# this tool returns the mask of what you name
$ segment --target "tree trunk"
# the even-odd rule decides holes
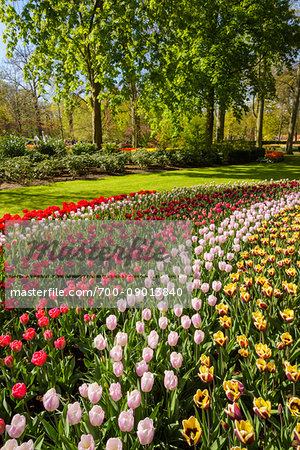
[[[224,105],[220,103],[218,108],[217,125],[216,141],[219,142],[223,142],[224,138],[224,134],[225,118],[226,111]]]
[[[210,88],[207,96],[206,117],[206,137],[208,145],[212,145],[213,139],[214,118],[214,89]]]
[[[278,138],[279,143],[281,139],[282,126],[283,122],[283,113],[281,113],[280,125],[279,129]]]
[[[293,101],[292,112],[290,118],[288,132],[288,136],[286,146],[286,153],[288,154],[292,154],[293,144],[293,138],[297,115],[299,105],[300,87],[300,60],[299,60],[296,78],[296,83],[294,97]]]
[[[58,103],[58,115],[60,128],[61,136],[62,141],[64,138],[64,131],[63,127],[62,116],[60,107],[60,103]]]
[[[132,147],[137,148],[139,144],[140,134],[140,118],[137,112],[137,101],[138,99],[136,85],[132,82],[130,83],[131,95],[130,99],[131,113],[132,137]]]
[[[99,150],[102,146],[102,122],[101,105],[101,101],[99,100],[99,96],[101,92],[101,85],[97,82],[93,82],[91,88],[91,96],[92,116],[93,138],[93,144],[94,142]]]
[[[264,105],[264,97],[261,93],[258,98],[258,110],[256,124],[256,146],[260,148],[262,147],[262,141],[263,125]]]
[[[69,130],[69,134],[72,141],[74,138],[74,129],[73,112],[71,107],[68,112],[68,116]]]
[[[38,102],[38,97],[36,96],[34,96],[34,107],[36,119],[38,135],[40,138],[42,135],[42,129],[43,131],[41,117],[40,106]]]

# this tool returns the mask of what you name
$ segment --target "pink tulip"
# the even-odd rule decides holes
[[[111,398],[116,402],[118,402],[122,397],[121,387],[120,383],[112,383],[110,386],[109,390]]]
[[[111,316],[107,317],[106,321],[106,325],[108,329],[112,331],[116,328],[117,324],[117,319],[115,315],[109,315]]]
[[[178,339],[179,337],[177,332],[173,331],[171,331],[168,336],[168,342],[170,346],[176,346],[178,341]]]
[[[209,290],[209,284],[207,283],[203,283],[201,286],[201,290],[203,293],[207,293]]]
[[[83,435],[82,434],[80,443],[78,445],[78,450],[95,450],[95,443],[92,435],[90,434],[87,435]]]
[[[165,313],[168,309],[168,303],[166,301],[162,301],[160,302],[159,302],[157,306],[158,310],[162,313]]]
[[[200,309],[202,305],[202,300],[197,298],[198,297],[196,297],[192,299],[192,305],[193,309],[197,310],[196,311],[200,310]]]
[[[153,349],[148,347],[147,347],[143,349],[143,355],[142,353],[144,361],[148,362],[146,363],[150,362],[153,357]]]
[[[120,345],[117,345],[113,347],[110,352],[111,359],[113,359],[115,361],[121,361],[122,357],[123,357],[123,353],[122,348]]]
[[[126,300],[122,299],[121,299],[117,301],[117,307],[119,311],[119,312],[123,313],[121,312],[125,312],[127,303]]]
[[[165,376],[164,379],[164,384],[165,388],[172,391],[176,389],[178,384],[178,377],[174,374],[173,370],[167,371],[168,370],[164,371]]]
[[[118,332],[116,336],[117,344],[121,346],[122,347],[126,346],[128,337],[127,333],[119,332]]]
[[[90,411],[89,412],[89,419],[92,426],[101,426],[101,425],[103,422],[105,414],[104,413],[103,409],[98,405],[94,405]]]
[[[141,380],[141,388],[143,392],[150,392],[152,389],[154,382],[154,377],[152,373],[150,372],[145,372],[142,377]]]
[[[219,281],[213,281],[212,284],[212,289],[216,292],[220,291],[222,287],[222,283]]]
[[[180,368],[182,365],[183,358],[181,353],[173,352],[172,352],[170,356],[170,360],[173,367],[176,369]]]
[[[185,315],[181,317],[181,324],[184,329],[189,329],[191,325],[191,320],[189,316]]]
[[[127,392],[127,399],[128,407],[132,409],[135,409],[139,407],[141,403],[141,393],[136,389],[131,392],[132,393]]]
[[[107,340],[108,339],[104,338],[100,333],[99,336],[98,334],[94,340],[94,344],[95,348],[101,351],[105,349],[106,348]]]
[[[123,375],[124,370],[123,365],[121,361],[117,362],[116,361],[113,365],[113,371],[116,377],[119,377]]]
[[[174,312],[177,317],[180,317],[182,315],[183,309],[181,305],[178,304],[174,306]]]
[[[132,430],[134,423],[133,410],[131,409],[128,411],[122,411],[120,415],[119,414],[118,423],[119,427],[122,432],[129,432]]]
[[[3,447],[1,447],[1,450],[15,450],[19,448],[18,445],[18,443],[16,439],[9,439],[9,441],[8,439]]]
[[[139,421],[138,426],[137,435],[139,439],[141,445],[147,445],[151,443],[153,439],[154,435],[154,433],[153,420],[149,418],[144,418],[146,419]]]
[[[99,386],[97,382],[94,382],[88,386],[88,397],[90,401],[90,402],[94,404],[99,402],[101,398],[103,390],[102,386],[100,384]]]
[[[145,323],[143,322],[138,321],[137,323],[136,321],[136,329],[138,334],[143,334],[143,333],[145,329]]]
[[[202,321],[201,317],[199,313],[197,313],[192,316],[192,322],[195,328],[200,328]]]
[[[13,416],[13,417],[10,425],[6,425],[6,430],[8,434],[11,438],[19,438],[22,434],[24,431],[26,427],[26,417],[23,415],[17,414]]]
[[[153,349],[155,349],[158,344],[159,338],[159,337],[158,333],[154,330],[152,330],[148,336],[148,345]]]
[[[54,388],[52,388],[45,393],[43,397],[43,402],[44,408],[48,411],[53,411],[57,409],[59,405],[59,396]]]
[[[142,312],[142,316],[143,320],[149,321],[151,319],[152,315],[152,314],[150,309],[144,309]]]
[[[146,361],[142,360],[142,361],[137,363],[136,366],[136,371],[137,375],[141,377],[145,373],[148,371],[148,363],[147,365]]]
[[[121,450],[123,449],[123,445],[121,439],[117,438],[111,438],[107,441],[106,446],[106,450]]]
[[[162,330],[166,329],[168,325],[168,321],[167,317],[163,317],[165,316],[159,318],[159,326]]]
[[[195,330],[194,336],[194,340],[196,344],[200,344],[203,341],[204,337],[205,336],[203,331],[199,330]]]
[[[68,405],[67,416],[68,421],[70,424],[71,425],[75,425],[79,423],[81,419],[82,413],[80,405],[78,402],[74,402],[76,403],[70,404]]]
[[[207,299],[207,301],[210,306],[214,306],[215,305],[217,301],[217,297],[213,296],[215,295],[210,295]]]
[[[19,446],[16,447],[16,450],[34,450],[34,445],[33,440],[28,440],[30,441],[24,442]]]
[[[82,384],[79,388],[79,392],[80,394],[83,398],[87,398],[88,396],[88,385],[86,383]]]

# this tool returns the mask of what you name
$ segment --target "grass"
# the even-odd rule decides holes
[[[6,213],[21,214],[23,209],[43,209],[52,205],[61,206],[63,202],[76,202],[82,199],[93,200],[101,195],[105,197],[123,193],[135,192],[141,190],[166,190],[171,189],[175,186],[188,186],[213,182],[222,183],[240,181],[256,181],[285,178],[294,179],[300,179],[300,156],[286,156],[284,162],[266,165],[257,163],[246,165],[228,166],[201,168],[153,173],[117,176],[104,178],[96,180],[85,180],[62,182],[41,186],[36,186],[0,191],[0,218]]]

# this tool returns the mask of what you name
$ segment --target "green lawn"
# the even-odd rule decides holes
[[[287,156],[283,162],[269,165],[257,164],[188,169],[147,174],[127,175],[91,180],[74,181],[55,183],[49,185],[28,187],[4,191],[0,191],[0,218],[7,212],[14,214],[21,213],[23,209],[43,209],[52,205],[61,206],[63,202],[76,202],[81,199],[91,200],[101,195],[105,197],[117,194],[135,192],[141,190],[164,190],[171,189],[175,186],[188,186],[213,182],[220,183],[240,181],[245,180],[249,181],[253,180],[278,179],[284,178],[295,179],[300,179],[300,156]]]

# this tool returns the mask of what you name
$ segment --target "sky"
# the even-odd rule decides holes
[[[2,38],[2,34],[5,28],[5,27],[0,21],[0,60],[1,62],[4,58],[5,60],[6,51],[6,47],[4,43],[3,42]]]

